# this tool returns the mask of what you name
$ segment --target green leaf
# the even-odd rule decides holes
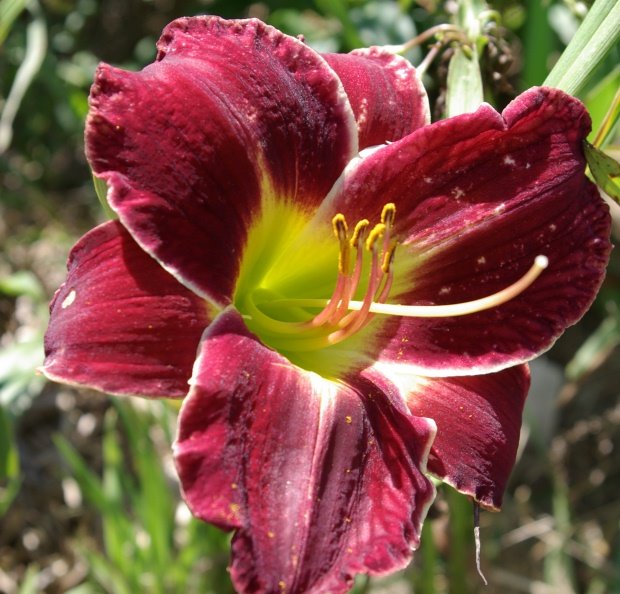
[[[10,30],[14,21],[25,8],[28,0],[0,0],[0,45],[1,47]]]
[[[543,84],[547,86],[556,87],[572,95],[577,95],[587,84],[596,68],[604,59],[607,54],[620,41],[620,2],[616,0],[596,0],[577,32]]]
[[[584,100],[585,104],[592,119],[592,131],[587,140],[599,148],[605,147],[607,141],[613,138],[614,131],[620,120],[620,64],[609,73],[590,90]]]
[[[590,171],[597,185],[608,195],[620,205],[620,164],[611,157],[591,144],[587,142],[585,144],[585,152]]]
[[[16,477],[19,471],[19,461],[16,449],[13,442],[13,432],[9,417],[6,413],[3,406],[0,406],[0,481]]]
[[[461,114],[475,111],[483,102],[483,89],[480,69],[477,57],[474,52],[469,52],[469,57],[463,48],[457,48],[449,64],[447,83],[446,109],[445,113],[446,118]]]
[[[44,291],[40,282],[36,276],[30,271],[22,270],[12,274],[0,277],[0,291],[8,296],[15,297],[24,295],[32,297],[33,299],[40,300],[44,299]]]
[[[611,353],[620,343],[620,309],[616,309],[616,311],[610,314],[580,347],[566,367],[565,372],[567,378],[571,381],[579,381],[596,369]]]
[[[43,345],[43,329],[39,329],[23,342],[16,342],[10,343],[0,351],[0,403],[8,408],[11,414],[18,416],[29,407],[32,401],[42,390],[46,380],[40,375],[36,375],[36,370],[42,363],[44,358]]]
[[[0,517],[2,517],[18,492],[21,482],[19,475],[19,457],[14,443],[13,432],[10,419],[6,413],[3,406],[0,405]]]

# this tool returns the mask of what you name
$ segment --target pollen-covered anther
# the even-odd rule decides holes
[[[325,308],[308,323],[310,327],[319,327],[328,322],[332,322],[335,317],[339,318],[347,312],[347,306],[350,299],[352,278],[350,274],[350,253],[351,243],[348,236],[348,226],[345,218],[343,214],[339,213],[332,218],[332,226],[339,243],[338,270],[338,275],[332,296]],[[357,232],[357,226],[355,227],[354,236]]]
[[[339,242],[338,275],[332,295],[329,300],[317,298],[270,299],[271,306],[302,308],[322,308],[318,314],[304,322],[286,322],[275,319],[267,315],[250,299],[248,305],[254,319],[262,325],[265,330],[284,341],[282,349],[292,351],[311,351],[342,342],[364,328],[378,314],[405,317],[448,317],[472,314],[499,306],[513,299],[529,288],[548,265],[548,258],[543,255],[537,256],[529,270],[513,284],[493,294],[471,301],[446,305],[400,305],[387,303],[394,277],[394,265],[396,249],[400,243],[392,235],[396,209],[393,203],[387,203],[382,210],[381,221],[371,228],[368,219],[359,220],[350,236],[345,216],[339,212],[333,217],[332,222],[334,233]],[[362,274],[367,274],[362,300],[353,300],[359,288]],[[355,265],[351,272],[351,249],[356,249]]]
[[[372,251],[374,249],[377,242],[384,234],[387,228],[384,223],[377,223],[371,231],[367,237],[365,246],[368,251]]]
[[[389,203],[384,206],[381,216],[381,222],[376,224],[370,232],[365,242],[365,249],[372,254],[367,288],[360,309],[339,317],[337,321],[338,330],[329,334],[328,339],[329,344],[335,344],[344,340],[357,332],[369,323],[373,316],[370,310],[375,300],[383,301],[387,298],[392,282],[390,270],[394,255],[395,243],[391,239],[391,230],[395,215],[395,207],[393,203]],[[377,244],[382,239],[380,253]],[[350,309],[350,297],[347,301],[347,308]]]
[[[332,217],[332,228],[339,245],[338,258],[338,276],[331,296],[328,300],[320,299],[290,299],[268,300],[273,308],[276,303],[283,307],[322,307],[321,311],[305,322],[287,322],[272,318],[260,308],[260,302],[254,303],[253,299],[248,300],[248,308],[254,321],[259,323],[276,341],[284,340],[286,344],[281,347],[286,350],[314,350],[340,342],[357,332],[371,321],[374,315],[370,310],[375,302],[384,302],[387,298],[392,285],[394,256],[397,243],[392,237],[392,229],[395,217],[395,207],[393,203],[387,203],[382,210],[381,220],[372,227],[367,219],[358,220],[350,236],[345,216],[341,212]],[[362,275],[366,275],[366,281],[361,302],[352,302],[359,289]],[[351,269],[353,248],[356,253],[352,271]],[[351,303],[361,303],[361,307],[351,307]],[[253,294],[260,299],[260,290]]]
[[[381,217],[381,223],[385,224],[389,228],[391,227],[395,218],[395,214],[396,210],[394,203],[388,203],[383,206]]]
[[[344,215],[339,213],[333,217],[332,224],[336,237],[338,238],[340,251],[339,252],[339,261],[338,265],[340,274],[348,274],[350,263],[350,243],[348,237],[348,227]]]
[[[367,236],[368,231],[369,223],[368,219],[361,219],[356,225],[353,233],[350,240],[350,246],[361,250]]]
[[[388,250],[384,253],[382,262],[381,266],[383,273],[388,274],[391,270],[395,255],[396,248],[398,244],[398,241],[393,241]]]

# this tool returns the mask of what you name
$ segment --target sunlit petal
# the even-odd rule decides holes
[[[233,541],[232,577],[239,592],[346,592],[356,572],[383,574],[405,565],[418,542],[421,523],[435,491],[422,473],[435,428],[431,421],[410,416],[397,389],[386,380],[377,381],[372,377],[358,377],[354,386],[327,380],[298,368],[250,336],[236,312],[228,310],[217,319],[206,334],[191,383],[192,389],[183,405],[175,451],[184,494],[194,514],[203,519],[237,531]]]

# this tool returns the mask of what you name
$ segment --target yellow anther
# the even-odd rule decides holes
[[[382,264],[381,266],[383,273],[388,274],[394,260],[395,252],[398,242],[394,241],[388,249],[384,254]]]
[[[376,242],[382,237],[386,229],[386,225],[383,223],[377,223],[371,231],[366,241],[366,248],[368,251],[372,251]]]
[[[346,241],[348,236],[348,228],[344,214],[338,213],[333,217],[332,222],[334,232],[336,236],[340,242]]]
[[[354,229],[353,234],[350,240],[350,244],[353,248],[357,246],[364,241],[367,231],[367,229],[370,223],[367,219],[361,219],[356,225]]]
[[[348,240],[348,228],[344,214],[338,213],[333,217],[332,222],[334,232],[339,241],[340,247],[338,265],[339,273],[344,274],[348,274],[350,265],[350,248]]]
[[[388,203],[383,206],[381,217],[381,222],[385,224],[388,227],[390,227],[394,221],[396,208],[394,203]]]

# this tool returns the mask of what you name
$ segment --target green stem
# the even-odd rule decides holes
[[[421,538],[421,548],[422,564],[416,582],[419,592],[426,594],[434,594],[438,559],[437,551],[432,530],[432,525],[428,517],[423,526]]]
[[[470,594],[468,579],[468,559],[471,554],[471,506],[468,500],[454,489],[448,487],[447,491],[450,510],[450,552],[448,563],[449,590],[451,594]]]

